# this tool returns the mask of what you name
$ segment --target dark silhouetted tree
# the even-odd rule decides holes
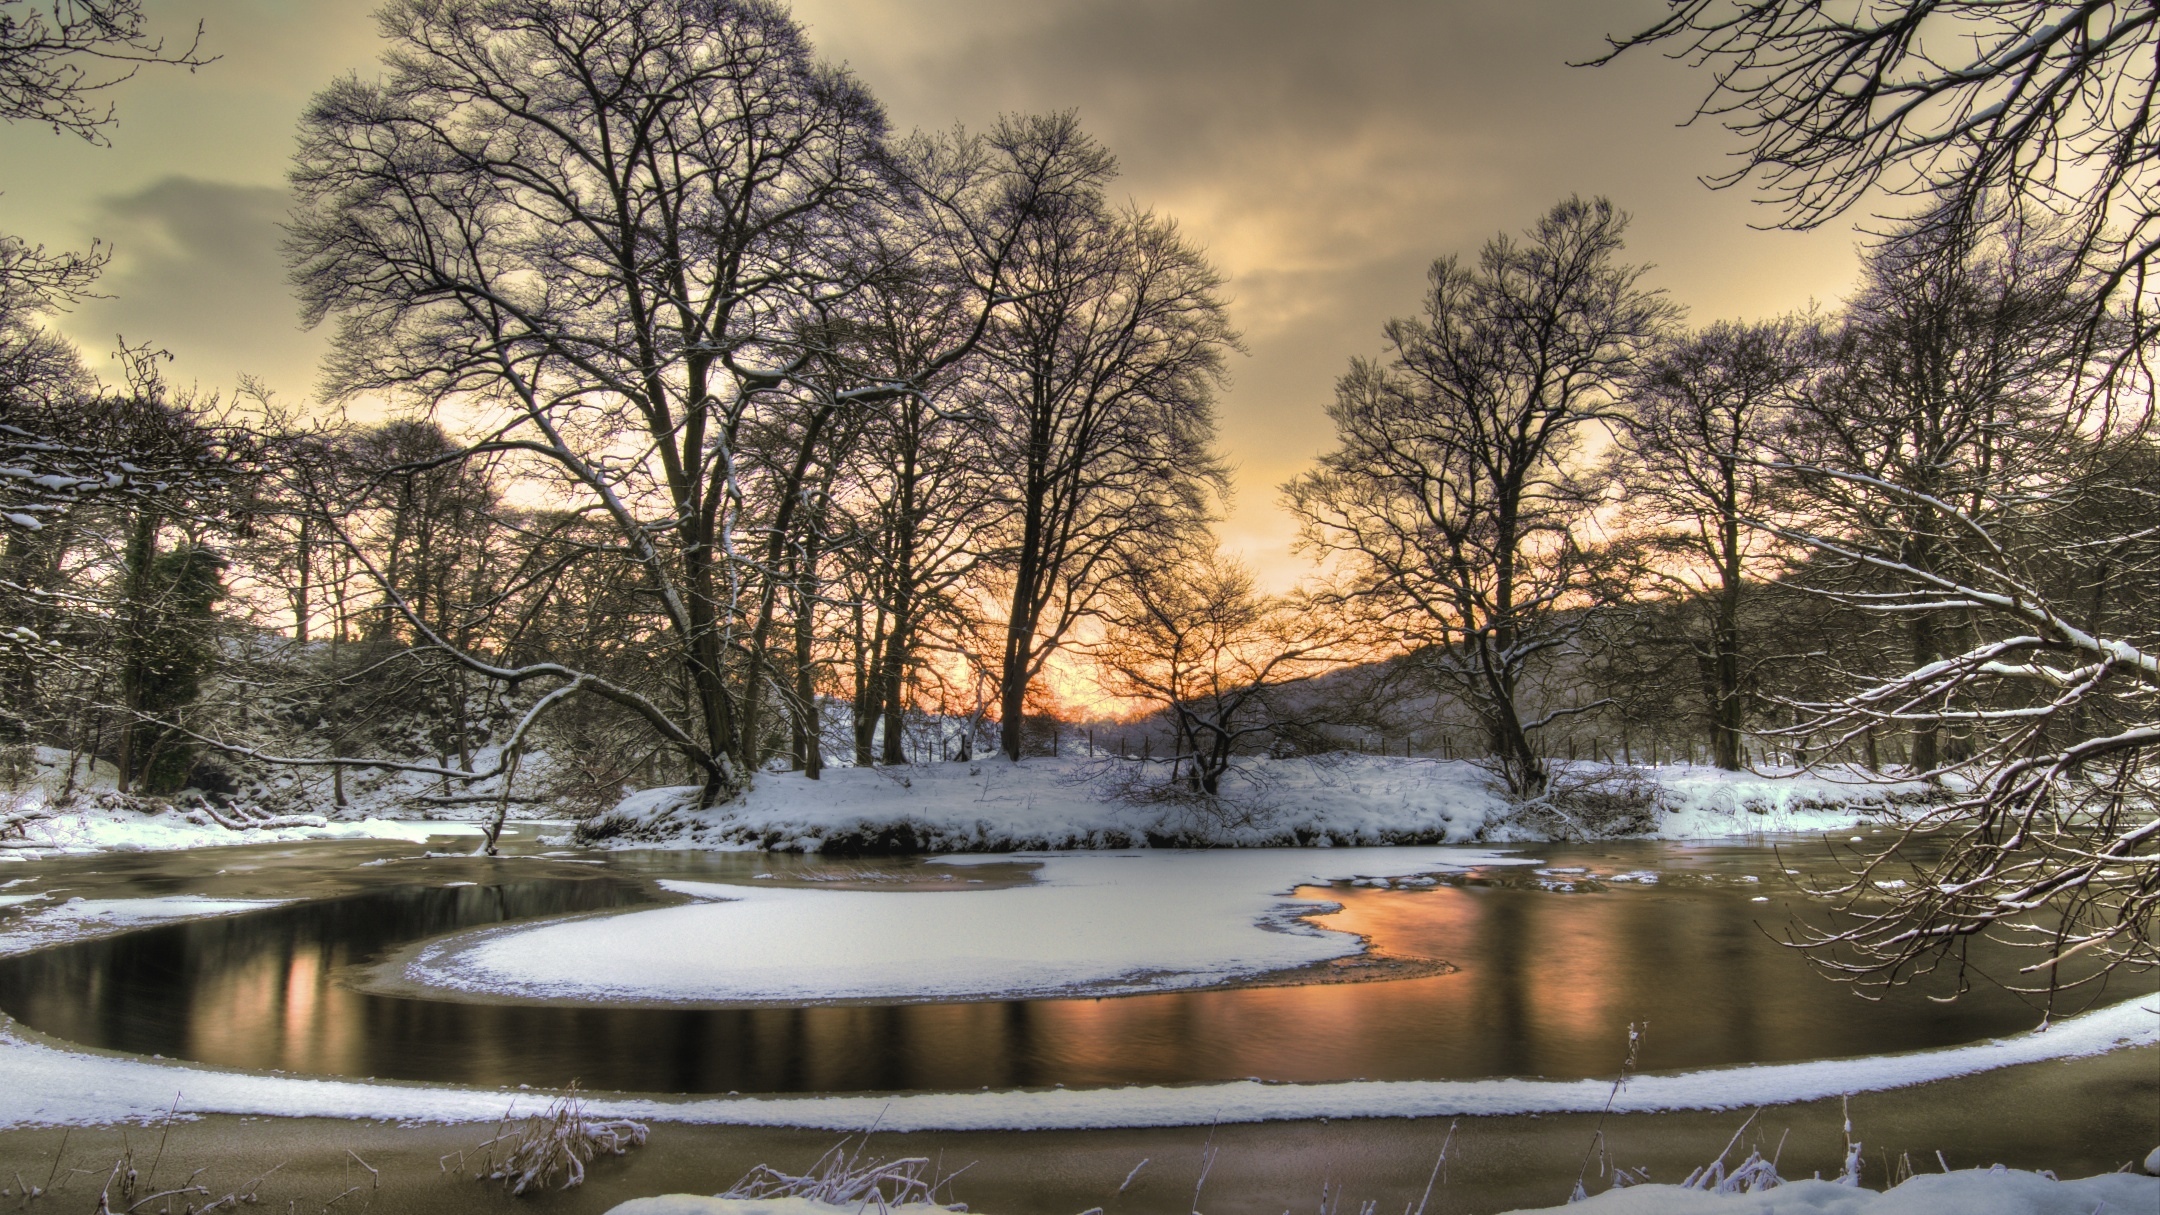
[[[1619,262],[1626,217],[1605,201],[1570,198],[1554,207],[1519,240],[1502,236],[1486,243],[1474,268],[1449,257],[1435,263],[1422,315],[1388,323],[1389,361],[1357,360],[1339,383],[1332,407],[1338,442],[1314,470],[1284,487],[1310,552],[1341,563],[1344,595],[1366,605],[1378,623],[1427,655],[1426,661],[1477,714],[1510,791],[1531,798],[1544,791],[1548,772],[1535,735],[1552,717],[1528,719],[1518,696],[1534,663],[1569,644],[1580,624],[1594,568],[1579,528],[1604,495],[1603,478],[1581,458],[1591,430],[1612,415],[1621,389],[1675,312],[1657,293],[1639,286],[1642,269]]]

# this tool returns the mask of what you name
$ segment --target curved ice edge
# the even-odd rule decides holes
[[[1168,1127],[1320,1118],[1424,1117],[1597,1112],[1612,1094],[1611,1080],[1492,1079],[1278,1084],[1248,1081],[1194,1085],[862,1096],[742,1097],[674,1100],[593,1095],[585,1103],[590,1115],[677,1123],[786,1127],[840,1131],[1070,1130]],[[442,1122],[498,1121],[514,1101],[517,1114],[539,1112],[552,1093],[318,1079],[229,1071],[73,1050],[37,1041],[8,1020],[0,1021],[0,1128],[28,1125],[90,1125],[160,1118],[177,1102],[181,1112]],[[1735,1067],[1632,1078],[1611,1101],[1615,1112],[1709,1110],[1784,1104],[1907,1087],[2021,1064],[2098,1055],[2124,1048],[2160,1044],[2160,995],[2145,994],[2019,1036],[1908,1054]]]

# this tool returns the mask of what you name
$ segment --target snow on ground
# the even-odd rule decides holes
[[[24,789],[0,790],[0,863],[65,854],[178,850],[202,847],[326,839],[371,839],[423,843],[435,836],[476,836],[482,830],[474,824],[385,817],[398,811],[398,802],[377,798],[369,802],[363,818],[339,820],[318,814],[234,816],[191,801],[133,797],[115,792],[112,765],[100,763],[79,771],[82,783],[63,800],[65,752],[50,748],[37,748],[37,773]],[[238,830],[220,823],[219,819],[241,824]]]
[[[1237,761],[1220,800],[1184,796],[1165,789],[1165,766],[1110,759],[1034,758],[1016,765],[1001,757],[900,768],[830,768],[818,782],[790,772],[762,772],[750,794],[724,807],[696,810],[694,787],[631,791],[615,809],[579,826],[575,841],[602,846],[740,849],[841,853],[980,852],[1186,847],[1364,846],[1523,842],[1587,833],[1689,839],[1840,830],[1894,816],[1925,799],[1926,789],[1850,773],[1734,773],[1683,765],[1625,768],[1586,763],[1556,764],[1564,814],[1512,806],[1488,772],[1468,761],[1340,754]],[[290,772],[269,778],[266,796],[286,813],[232,808],[115,795],[110,764],[94,765],[66,805],[59,804],[67,753],[40,747],[37,776],[25,790],[0,792],[0,861],[63,853],[163,849],[324,838],[424,839],[428,834],[472,834],[476,826],[444,817],[485,818],[492,804],[440,805],[435,780],[408,773],[362,772],[347,780],[350,806],[336,811],[325,790]],[[570,808],[519,802],[515,818],[560,816]],[[253,815],[265,823],[228,829]]]
[[[2045,1031],[1911,1054],[1748,1066],[1633,1077],[1615,1096],[1610,1081],[1513,1079],[1276,1084],[1242,1081],[1199,1085],[845,1096],[666,1098],[590,1095],[583,1105],[588,1117],[699,1124],[791,1127],[847,1132],[1150,1128],[1326,1118],[1464,1116],[1537,1113],[1596,1113],[1610,1101],[1614,1113],[1753,1108],[1895,1089],[2022,1064],[2095,1055],[2123,1048],[2160,1046],[2160,1001],[2147,994],[2055,1023]],[[0,1025],[0,1128],[29,1125],[95,1125],[161,1119],[177,1091],[182,1112],[449,1122],[492,1122],[544,1108],[550,1094],[243,1073],[90,1051],[46,1042],[8,1021]]]
[[[2160,1178],[2120,1173],[2070,1180],[1999,1166],[1991,1169],[1916,1175],[1884,1193],[1815,1179],[1799,1181],[1748,1194],[1721,1195],[1669,1185],[1646,1185],[1610,1190],[1579,1203],[1515,1212],[1509,1215],[1887,1215],[2147,1215],[2160,1209]],[[683,1215],[692,1215],[696,1208],[681,1208]]]
[[[138,797],[115,792],[115,771],[109,763],[77,764],[77,783],[65,796],[67,752],[42,746],[35,751],[35,772],[23,789],[0,789],[0,863],[66,854],[176,850],[226,845],[290,842],[324,839],[370,839],[423,843],[436,836],[478,836],[482,828],[472,823],[424,819],[410,809],[405,784],[370,783],[343,813],[268,814],[235,807],[219,812],[190,793],[174,799]],[[328,811],[330,807],[305,803],[313,810]]]
[[[1999,1167],[1915,1176],[1885,1193],[1816,1179],[1793,1182],[1750,1194],[1720,1195],[1668,1185],[1644,1185],[1606,1191],[1581,1203],[1513,1212],[1509,1215],[1988,1215],[2149,1215],[2160,1208],[2160,1178],[2117,1173],[2061,1182],[2047,1175]],[[860,1204],[837,1206],[799,1198],[746,1200],[674,1194],[636,1199],[612,1207],[607,1215],[855,1215]],[[909,1206],[890,1210],[927,1213],[945,1208]]]
[[[1353,755],[1242,760],[1220,803],[1146,796],[1162,779],[1153,770],[1136,786],[1136,765],[1112,760],[1031,759],[1015,765],[1001,757],[900,769],[831,769],[815,782],[795,773],[764,773],[746,798],[717,808],[695,809],[695,788],[657,788],[630,795],[613,811],[581,827],[578,842],[627,847],[733,848],[846,853],[969,852],[1212,846],[1251,847],[1441,844],[1548,839],[1562,822],[1535,811],[1514,811],[1487,772],[1470,762]],[[1567,766],[1570,782],[1599,804],[1641,804],[1642,813],[1628,816],[1627,833],[1673,838],[1712,838],[1844,829],[1890,816],[1920,795],[1917,787],[1813,775],[1759,775],[1677,765],[1603,773],[1579,763]]]
[[[438,836],[480,837],[483,828],[469,823],[398,820],[371,817],[357,821],[334,821],[320,818],[285,825],[229,829],[203,819],[191,819],[180,809],[164,809],[151,813],[125,808],[86,806],[26,824],[21,834],[1,841],[0,862],[74,853],[156,851],[232,845],[305,841],[367,839],[421,843]]]
[[[632,796],[582,833],[591,840],[637,846],[730,847],[809,852],[978,852],[1184,846],[1264,846],[1462,843],[1474,839],[1505,804],[1480,771],[1466,764],[1421,764],[1346,755],[1318,760],[1250,761],[1236,792],[1221,805],[1207,806],[1184,800],[1148,801],[1122,796],[1135,768],[1112,760],[1032,759],[1016,764],[1000,757],[898,769],[833,768],[816,781],[787,772],[762,773],[746,799],[709,810],[692,809],[695,788],[656,788]]]
[[[634,1199],[611,1208],[603,1215],[864,1215],[869,1209],[900,1215],[940,1215],[951,1208],[915,1203],[895,1205],[862,1203],[831,1204],[798,1197],[755,1199],[736,1199],[673,1194]]]
[[[1707,766],[1667,765],[1639,770],[1655,785],[1660,813],[1652,837],[1667,839],[1698,839],[1769,833],[1800,833],[1839,830],[1864,822],[1877,822],[1928,800],[1930,790],[1918,782],[1881,782],[1862,773],[1836,769],[1822,773],[1730,772]]]
[[[1336,905],[1287,897],[1296,886],[1328,881],[1462,871],[1479,866],[1536,863],[1481,850],[1409,847],[1386,849],[1260,849],[1035,855],[1036,882],[986,890],[957,881],[946,890],[852,891],[662,881],[663,886],[700,902],[453,938],[421,952],[404,974],[418,984],[532,998],[787,1002],[1121,994],[1207,985],[1359,954],[1360,938],[1318,927],[1304,918]]]

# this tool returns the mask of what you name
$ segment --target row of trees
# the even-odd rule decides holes
[[[1740,768],[1751,710],[1802,699],[1810,713],[1837,687],[1865,685],[1896,665],[1928,670],[1979,639],[1972,613],[1939,610],[1943,580],[1962,584],[2007,561],[2046,602],[2077,604],[2088,632],[2111,612],[2151,620],[2150,587],[2119,573],[2150,566],[2155,457],[2142,406],[2094,391],[2093,360],[2123,353],[2090,341],[2090,306],[2075,257],[2054,229],[2004,219],[1945,246],[1944,230],[1916,223],[1872,253],[1852,302],[1836,314],[1676,331],[1671,308],[1619,260],[1622,218],[1603,202],[1566,201],[1519,240],[1492,241],[1475,269],[1438,262],[1423,315],[1390,324],[1388,361],[1354,363],[1332,409],[1339,445],[1286,490],[1312,548],[1338,561],[1337,597],[1419,648],[1415,665],[1473,713],[1513,791],[1536,797],[1548,779],[1539,733],[1610,706],[1640,720],[1644,706],[1606,699],[1625,687],[1674,693],[1645,660],[1675,646],[1695,658],[1699,705],[1718,765]],[[1909,735],[1908,765],[1929,777],[1987,747],[1988,722],[1951,703],[1974,692],[1947,685],[1917,701],[1889,704],[1853,738],[1843,720],[1800,727],[1833,748],[1870,739],[1877,724]],[[1558,686],[1540,674],[1615,648],[1598,675]]]
[[[644,732],[722,800],[776,751],[813,776],[821,765],[817,701],[849,680],[857,762],[868,762],[881,723],[887,761],[901,759],[900,715],[920,688],[1017,722],[1044,666],[1138,555],[1193,547],[1223,475],[1209,449],[1224,354],[1235,347],[1214,271],[1171,222],[1110,200],[1114,161],[1067,115],[1006,119],[988,133],[895,138],[857,81],[815,61],[798,28],[773,4],[405,4],[385,9],[386,76],[327,89],[304,117],[290,252],[307,319],[337,328],[330,391],[404,401],[426,418],[358,432],[257,408],[245,498],[221,520],[255,613],[281,601],[295,639],[371,645],[350,662],[369,670],[391,646],[450,713],[436,766],[467,782],[511,766],[531,724],[575,701],[604,733]],[[536,701],[482,769],[468,766],[467,699],[515,689]],[[39,377],[17,412],[49,437],[94,393],[74,372]],[[130,566],[75,555],[76,588],[108,614]],[[111,397],[164,417],[188,415],[134,386]],[[179,516],[159,515],[148,543],[177,543]],[[229,729],[215,740],[249,755],[264,749]],[[351,682],[346,662],[326,659],[333,684]],[[45,564],[70,565],[64,540]]]

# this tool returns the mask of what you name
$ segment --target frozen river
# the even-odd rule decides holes
[[[1618,1070],[1630,1022],[1649,1024],[1640,1066],[1650,1071],[1876,1054],[1953,1045],[2032,1028],[2040,1010],[1984,981],[1953,1004],[1928,1000],[1947,987],[1926,982],[1871,1003],[1822,978],[1778,940],[1793,913],[1821,913],[1787,870],[1829,864],[1820,848],[1646,843],[1547,846],[1512,855],[1442,849],[974,859],[965,864],[742,853],[533,853],[517,858],[423,856],[413,847],[342,843],[74,859],[13,866],[0,928],[19,948],[70,908],[109,930],[136,908],[199,906],[226,913],[47,943],[0,960],[0,1009],[39,1032],[82,1045],[224,1066],[350,1077],[668,1093],[833,1093],[1210,1082],[1602,1076]],[[2109,989],[2106,1002],[2151,989],[2149,977]]]

